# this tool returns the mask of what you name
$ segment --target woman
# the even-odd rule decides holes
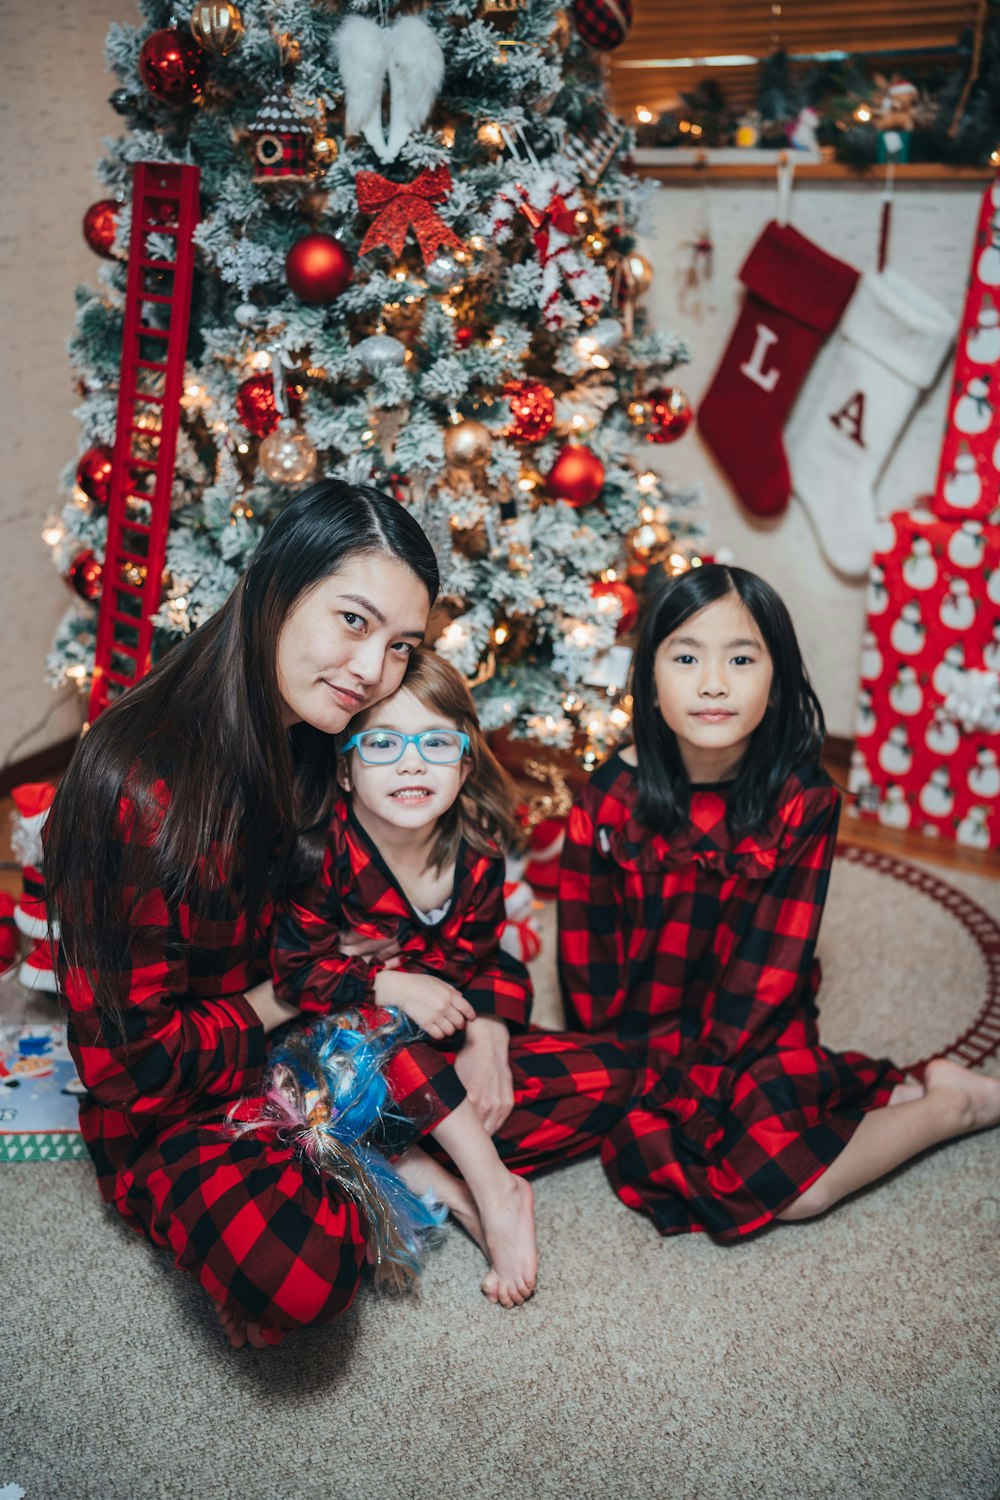
[[[365,1256],[365,1233],[356,1208],[288,1148],[228,1135],[224,1121],[231,1103],[259,1087],[266,1055],[265,1035],[297,1015],[265,979],[268,934],[276,901],[309,884],[320,868],[335,795],[336,734],[400,684],[438,588],[437,562],[423,531],[400,504],[372,489],[325,480],[300,494],[273,521],[226,605],[104,714],[82,740],[60,787],[47,827],[46,867],[51,921],[60,923],[60,985],[69,1002],[69,1044],[89,1096],[81,1108],[81,1130],[94,1159],[101,1193],[136,1231],[163,1248],[210,1293],[232,1345],[275,1343],[290,1329],[335,1318],[353,1299]],[[603,1130],[615,1117],[631,1082],[623,1067],[595,1098],[551,1106]],[[540,1097],[555,1093],[556,1079],[525,1082],[524,1132],[536,1128]],[[565,1151],[581,1150],[578,1128]]]
[[[164,1248],[210,1292],[233,1344],[274,1342],[285,1328],[334,1317],[353,1299],[364,1258],[364,1234],[355,1205],[339,1198],[289,1152],[226,1138],[223,1117],[234,1096],[253,1091],[263,1074],[265,1035],[297,1013],[276,1000],[267,973],[267,938],[275,897],[311,875],[320,860],[335,790],[333,735],[401,682],[410,650],[419,643],[438,584],[437,564],[425,535],[404,508],[375,490],[326,481],[300,494],[273,521],[226,605],[101,717],[82,740],[58,791],[47,829],[46,866],[51,920],[60,922],[61,987],[69,1002],[69,1044],[89,1096],[81,1108],[81,1129],[96,1165],[101,1193],[137,1231]]]

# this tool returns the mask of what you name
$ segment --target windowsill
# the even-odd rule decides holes
[[[859,169],[838,162],[823,160],[818,153],[747,148],[647,148],[637,148],[631,153],[638,175],[664,182],[684,184],[710,174],[712,181],[748,181],[773,179],[776,167],[786,160],[794,161],[796,181],[844,182],[879,181],[885,176],[885,163]],[[896,184],[936,182],[940,184],[989,181],[996,173],[995,167],[951,166],[939,163],[906,163],[895,166]]]

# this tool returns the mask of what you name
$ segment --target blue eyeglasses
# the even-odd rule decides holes
[[[470,744],[469,735],[457,731],[442,729],[425,730],[417,734],[406,734],[385,729],[374,728],[356,733],[342,748],[342,754],[356,748],[362,762],[367,765],[388,765],[398,762],[402,757],[408,744],[414,743],[422,760],[433,765],[455,764],[467,753]]]

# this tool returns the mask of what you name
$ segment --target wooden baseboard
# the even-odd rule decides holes
[[[79,735],[72,735],[28,757],[14,762],[0,769],[0,796],[7,795],[13,787],[30,782],[57,779],[66,768],[79,739]]]

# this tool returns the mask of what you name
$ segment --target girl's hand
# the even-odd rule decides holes
[[[375,978],[375,999],[380,1006],[394,1006],[401,1010],[429,1037],[439,1040],[452,1035],[476,1017],[475,1009],[452,985],[431,975],[385,970]]]
[[[297,1017],[300,1013],[298,1008],[284,1003],[275,994],[272,982],[267,980],[246,992],[245,997],[255,1012],[266,1034],[270,1032],[286,1022]]]
[[[490,1136],[496,1133],[508,1118],[514,1105],[513,1079],[509,1061],[509,1032],[504,1021],[492,1016],[479,1016],[467,1026],[465,1039],[454,1065],[457,1073],[477,1114]]]

